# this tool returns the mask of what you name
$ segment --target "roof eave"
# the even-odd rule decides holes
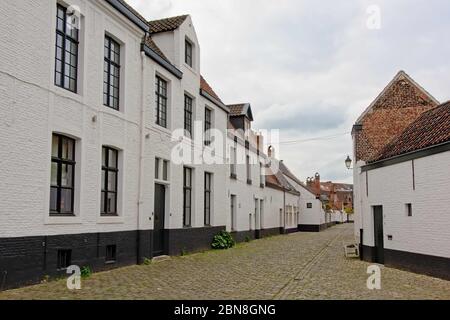
[[[361,172],[364,172],[396,164],[436,154],[448,151],[450,151],[450,141],[446,141],[446,142],[434,145],[424,148],[399,155],[384,159],[378,160],[374,162],[368,164],[361,167]]]
[[[118,0],[104,0],[108,3],[132,22],[142,30],[146,32],[149,32],[150,28],[146,21],[144,21],[120,1]]]
[[[200,89],[200,95],[202,96],[219,107],[223,110],[228,114],[230,113],[230,111],[228,107],[223,103],[214,97],[204,90],[202,89]]]
[[[159,64],[161,66],[171,73],[176,77],[179,79],[183,79],[183,73],[177,68],[164,59],[145,43],[142,43],[141,47],[141,51],[142,51],[149,57]]]

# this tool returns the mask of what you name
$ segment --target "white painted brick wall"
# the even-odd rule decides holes
[[[195,119],[203,120],[205,104],[214,110],[214,126],[225,133],[228,118],[224,111],[199,96],[199,61],[197,70],[189,70],[183,65],[184,79],[180,81],[145,56],[143,83],[140,43],[144,33],[102,1],[73,0],[68,2],[81,7],[83,26],[81,33],[79,95],[54,87],[54,56],[56,0],[16,1],[5,0],[0,7],[0,38],[0,142],[0,237],[9,237],[131,230],[152,228],[154,181],[154,160],[156,156],[170,160],[170,150],[176,143],[171,141],[170,132],[154,126],[154,80],[156,72],[170,80],[169,120],[171,129],[183,127],[184,91],[188,92],[196,97]],[[52,132],[58,132],[77,138],[77,150],[75,210],[77,217],[63,218],[49,218],[50,154]],[[193,227],[203,226],[203,176],[205,169],[214,174],[212,224],[225,225],[229,207],[226,198],[226,165],[206,167],[195,166],[194,208]],[[103,106],[102,99],[103,65],[103,46],[105,31],[122,41],[121,96],[121,113]],[[109,145],[120,149],[119,218],[100,218],[101,145]],[[182,228],[182,166],[171,165],[166,222],[166,228]],[[144,134],[151,134],[144,142],[143,167],[140,174],[141,114],[142,89],[144,97]],[[190,39],[196,41],[195,30],[188,24],[180,29],[175,45],[185,46],[179,39],[188,34]],[[139,195],[139,178],[142,178],[142,199]],[[180,47],[175,50],[181,55],[184,50]],[[92,116],[97,116],[97,122],[92,122]],[[138,201],[142,205],[138,211]]]
[[[362,204],[361,209],[364,232],[364,245],[374,246],[373,225],[373,217],[372,206],[383,205],[384,227],[384,248],[445,257],[450,257],[450,199],[448,190],[450,189],[450,151],[414,160],[415,166],[415,190],[413,190],[411,161],[401,163],[369,171],[368,177],[369,197],[366,196],[365,185],[365,173],[360,174],[360,181],[359,192],[361,196]],[[413,217],[407,217],[405,204],[412,203]],[[387,235],[392,235],[392,240],[388,240]]]

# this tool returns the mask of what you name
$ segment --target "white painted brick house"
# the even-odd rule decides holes
[[[158,255],[173,255],[208,249],[215,234],[226,229],[233,232],[238,241],[294,231],[303,224],[322,225],[319,200],[310,198],[306,187],[274,156],[270,160],[286,170],[267,173],[263,137],[250,129],[253,118],[249,104],[226,106],[201,75],[200,45],[190,16],[186,15],[148,22],[122,0],[42,0],[19,1],[5,0],[0,7],[0,231],[0,289],[38,282],[45,276],[64,275],[68,265],[89,266],[96,271],[138,263]],[[309,201],[318,213],[307,222]]]
[[[373,158],[363,165],[355,174],[358,181],[359,203],[359,223],[361,230],[362,259],[429,275],[450,279],[450,199],[447,194],[450,187],[450,104],[448,102],[423,113],[387,145]]]
[[[181,143],[189,150],[203,149],[206,124],[222,133],[227,132],[228,108],[220,101],[200,74],[200,49],[190,16],[172,18],[168,23],[148,22],[122,0],[90,1],[86,0],[62,1],[48,0],[23,2],[7,1],[1,5],[0,90],[2,119],[0,146],[2,153],[0,168],[0,282],[7,287],[38,281],[44,276],[63,273],[67,264],[88,265],[97,270],[134,263],[159,254],[179,254],[183,251],[208,249],[213,235],[226,227],[226,183],[227,168],[224,164],[208,165],[192,162],[186,164],[191,170],[191,179],[186,181],[183,163],[173,163],[172,150]],[[190,128],[200,127],[192,139],[175,140],[172,136],[173,130],[186,128],[186,110],[188,104],[191,112]],[[225,151],[223,146],[214,152],[220,156]],[[155,31],[155,23],[162,28]],[[72,10],[77,18],[72,20]]]

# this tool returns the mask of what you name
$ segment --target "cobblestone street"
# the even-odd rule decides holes
[[[368,263],[353,259],[346,259],[343,254],[342,241],[352,239],[353,225],[338,225],[320,233],[299,233],[283,236],[278,236],[246,243],[228,251],[211,251],[152,263],[151,265],[133,266],[95,274],[82,282],[82,291],[68,291],[65,280],[54,281],[30,287],[7,291],[0,293],[0,299],[224,299],[228,300],[233,299],[450,299],[450,282],[434,278],[389,268],[382,268],[382,290],[368,290],[366,286]]]

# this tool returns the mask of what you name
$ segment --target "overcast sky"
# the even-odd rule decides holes
[[[442,103],[450,98],[450,0],[387,0],[383,1],[347,0],[343,1],[281,0],[127,0],[146,18],[155,19],[184,14],[191,14],[201,47],[201,72],[226,104],[245,102],[251,103],[255,120],[253,129],[281,129],[280,141],[301,140],[297,143],[282,144],[276,154],[303,180],[319,171],[323,180],[351,182],[351,175],[344,165],[345,156],[352,153],[351,127],[355,120],[399,70],[404,70]],[[380,9],[380,29],[375,29],[377,12],[372,10],[374,4]]]

